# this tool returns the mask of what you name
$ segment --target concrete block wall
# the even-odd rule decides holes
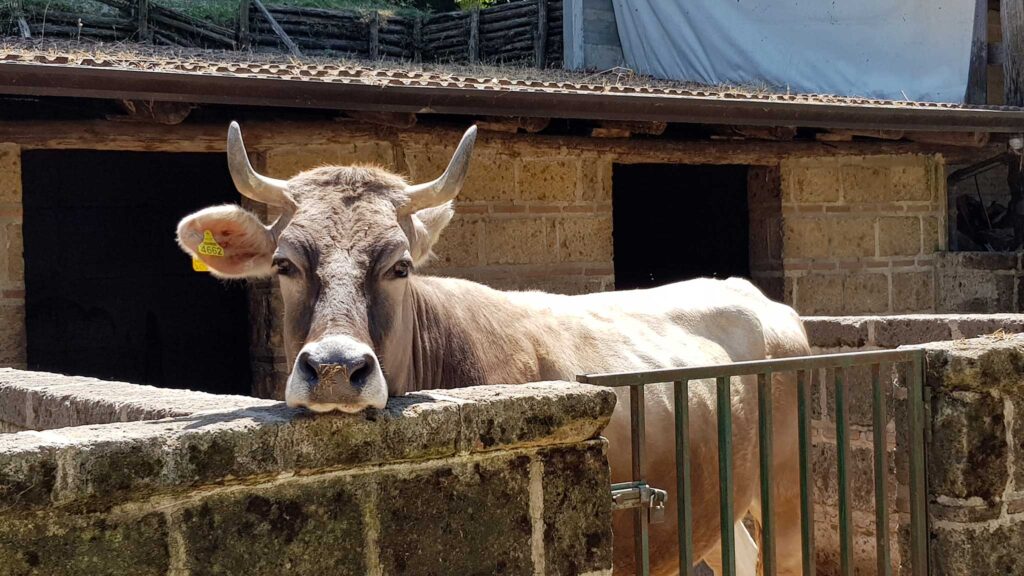
[[[390,401],[386,409],[358,415],[311,416],[270,401],[168,390],[151,402],[152,389],[129,384],[86,382],[82,379],[9,370],[0,373],[0,420],[22,427],[46,430],[0,435],[0,574],[95,575],[304,574],[609,574],[611,565],[611,509],[605,441],[597,438],[614,409],[615,395],[607,389],[560,382],[447,390],[442,394],[418,393]]]
[[[937,301],[936,308],[938,312],[993,313],[998,312],[1020,312],[1024,307],[1024,265],[1021,253],[1011,252],[948,252],[938,254],[936,263]]]
[[[781,162],[783,230],[783,260],[786,300],[802,314],[878,314],[930,312],[936,311],[935,265],[936,253],[946,248],[946,196],[941,157],[907,155],[903,156],[790,159]]]

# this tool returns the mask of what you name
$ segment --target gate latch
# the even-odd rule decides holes
[[[621,510],[639,508],[647,508],[649,523],[661,523],[664,518],[665,505],[667,501],[667,491],[649,486],[645,481],[635,482],[616,483],[612,485],[612,510]]]

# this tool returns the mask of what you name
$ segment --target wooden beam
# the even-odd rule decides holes
[[[1024,0],[1000,0],[1000,13],[1002,36],[1005,60],[1003,65],[1004,77],[1004,99],[1006,105],[1015,106],[1024,106]]]
[[[987,94],[988,44],[987,40],[988,32],[988,0],[975,0],[975,8],[969,73],[964,102],[970,104],[987,104],[988,98]]]
[[[250,25],[250,14],[251,4],[250,0],[240,0],[238,14],[238,50],[247,50],[251,48]]]
[[[645,134],[658,136],[664,133],[667,128],[667,122],[639,121],[599,121],[598,124],[601,129],[612,131],[623,131],[635,134]]]
[[[688,141],[660,139],[637,140],[597,139],[573,136],[488,133],[480,138],[478,147],[499,146],[528,143],[540,151],[568,149],[589,152],[617,154],[619,162],[672,162],[676,163],[773,165],[788,157],[856,156],[900,154],[942,154],[949,164],[969,163],[993,156],[1005,150],[1005,144],[993,143],[976,148],[900,141],[822,143],[805,141],[776,142],[768,141],[710,141],[705,139]],[[88,121],[0,121],[0,143],[15,143],[26,149],[82,149],[169,152],[221,152],[225,150],[227,123],[183,123],[177,126],[92,120]],[[282,147],[350,144],[354,139],[388,140],[397,143],[399,139],[418,138],[424,141],[456,141],[461,134],[461,127],[419,124],[409,129],[397,129],[368,124],[276,120],[244,122],[243,127],[247,145],[251,150],[260,151]]]
[[[139,40],[143,42],[149,42],[151,39],[151,34],[149,26],[149,0],[136,0],[137,21],[137,25]]]
[[[535,67],[542,69],[546,68],[547,37],[548,31],[547,0],[537,0],[538,15],[537,18],[537,26],[535,40]]]
[[[485,117],[478,120],[476,124],[480,130],[497,132],[516,133],[521,129],[529,133],[536,133],[546,128],[550,124],[550,119],[546,118],[518,117]]]
[[[471,64],[477,63],[479,59],[480,38],[479,29],[479,17],[480,15],[478,6],[471,9],[469,20],[470,26],[468,46],[468,57]]]
[[[257,8],[269,24],[276,34],[288,48],[290,53],[297,58],[303,56],[299,48],[282,28],[263,3],[262,0],[250,0]]]
[[[413,126],[417,123],[417,116],[413,113],[370,111],[346,111],[345,114],[350,118],[362,122],[403,129],[409,128]]]
[[[415,63],[420,63],[422,60],[422,47],[423,43],[422,36],[422,27],[423,21],[421,15],[417,14],[414,19],[413,24],[413,35],[412,39],[413,59]]]
[[[154,123],[164,125],[178,125],[186,119],[192,110],[196,108],[194,104],[178,102],[146,101],[131,100],[122,100],[118,102],[125,114],[118,116],[108,114],[107,119],[113,121]]]
[[[379,59],[380,55],[379,31],[380,29],[380,13],[375,10],[372,14],[368,24],[368,30],[369,36],[368,41],[370,59],[375,60]]]

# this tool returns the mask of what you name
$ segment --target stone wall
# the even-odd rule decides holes
[[[1024,278],[1024,265],[1021,261],[1021,253],[1009,252],[949,252],[937,254],[936,275],[938,299],[936,309],[940,312],[994,313],[1005,312],[1021,312],[1024,293],[1020,288]]]
[[[31,574],[195,574],[579,574],[611,572],[611,537],[609,481],[604,441],[596,438],[614,408],[612,391],[567,382],[445,390],[443,394],[418,393],[390,401],[386,409],[353,416],[311,416],[269,401],[172,391],[149,403],[153,389],[106,382],[101,390],[89,390],[97,381],[4,370],[0,375],[1,419],[22,427],[50,429],[0,435],[0,574]],[[211,410],[210,399],[220,399],[222,405]]]
[[[22,225],[22,189],[20,148],[16,145],[0,143],[0,366],[25,367],[25,290]]]
[[[802,314],[868,314],[932,312],[936,309],[934,274],[936,253],[946,247],[946,197],[941,156],[904,156],[789,159],[781,163],[783,230],[783,259],[786,299]]]
[[[1024,337],[1011,335],[1024,333],[1024,315],[1003,314],[999,315],[921,315],[878,317],[810,317],[803,320],[815,354],[898,348],[904,345],[921,345],[930,350],[980,350],[989,347],[1006,348],[1008,343],[1024,350]],[[816,538],[819,574],[838,574],[838,499],[834,385],[830,376],[818,372],[813,380],[812,428]],[[869,368],[854,368],[847,373],[847,396],[850,406],[851,449],[851,480],[856,565],[864,573],[874,573],[875,543],[872,399]],[[906,429],[905,412],[896,410],[905,401],[906,392],[901,382],[908,367],[883,365],[881,371],[889,413],[887,422],[888,484],[891,542],[894,561],[898,566],[903,549],[895,530],[907,524],[905,458],[897,444],[897,435]],[[933,374],[943,373],[942,356],[929,351],[929,375],[926,384],[933,387],[932,431],[944,428],[946,435],[939,445],[934,439],[928,447],[929,461],[962,458],[965,450],[972,454],[987,447],[988,439],[984,440],[963,428],[949,428],[938,403],[943,394],[936,391]],[[934,527],[946,511],[933,486],[930,490],[930,521]],[[933,567],[937,574],[964,574],[968,572],[940,568],[949,565],[948,557],[937,564],[933,557]],[[978,503],[964,500],[955,513],[968,514],[964,510]],[[960,452],[950,453],[950,442],[958,443]],[[962,376],[946,371],[943,378],[955,379]],[[983,570],[972,573],[1016,573]],[[1006,367],[1007,375],[1014,370],[1012,363]],[[981,423],[987,416],[975,413]],[[988,474],[988,470],[979,470],[981,477]]]

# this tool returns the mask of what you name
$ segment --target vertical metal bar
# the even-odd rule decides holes
[[[637,482],[646,480],[645,442],[645,391],[642,385],[630,386],[630,395],[632,455],[632,481]],[[636,565],[639,569],[638,574],[649,576],[649,551],[648,516],[649,510],[645,505],[634,510],[634,552]]]
[[[816,565],[815,560],[813,510],[812,477],[813,472],[811,454],[811,398],[810,387],[807,380],[808,372],[804,370],[797,371],[799,452],[800,472],[800,493],[802,552],[802,572],[804,576],[815,576]]]
[[[719,463],[721,541],[722,563],[722,576],[736,576],[735,540],[733,528],[733,497],[732,422],[730,380],[728,377],[717,377],[717,403]]]
[[[850,443],[848,421],[848,408],[846,394],[846,386],[844,380],[845,370],[842,366],[834,369],[836,435],[837,449],[840,549],[840,573],[844,576],[853,576],[853,533],[850,500],[849,467]]]
[[[694,576],[693,557],[691,486],[688,387],[688,382],[678,381],[674,383],[674,412],[675,416],[677,517],[679,548],[679,575]]]
[[[891,571],[888,512],[886,487],[887,481],[887,447],[886,436],[887,412],[885,392],[881,384],[879,364],[872,364],[871,369],[871,375],[873,395],[873,439],[876,528],[876,556],[877,566],[876,573],[880,576],[891,576]]]
[[[762,521],[761,522],[762,533],[761,538],[763,575],[774,576],[776,568],[773,493],[774,484],[772,472],[773,466],[772,446],[773,441],[772,386],[772,371],[758,375],[759,456],[760,462]]]
[[[915,354],[910,367],[908,396],[907,400],[910,449],[910,468],[909,472],[910,490],[910,547],[911,575],[916,576],[927,576],[927,542],[924,427],[931,424],[924,422],[924,394],[923,390],[924,368],[923,350]]]

